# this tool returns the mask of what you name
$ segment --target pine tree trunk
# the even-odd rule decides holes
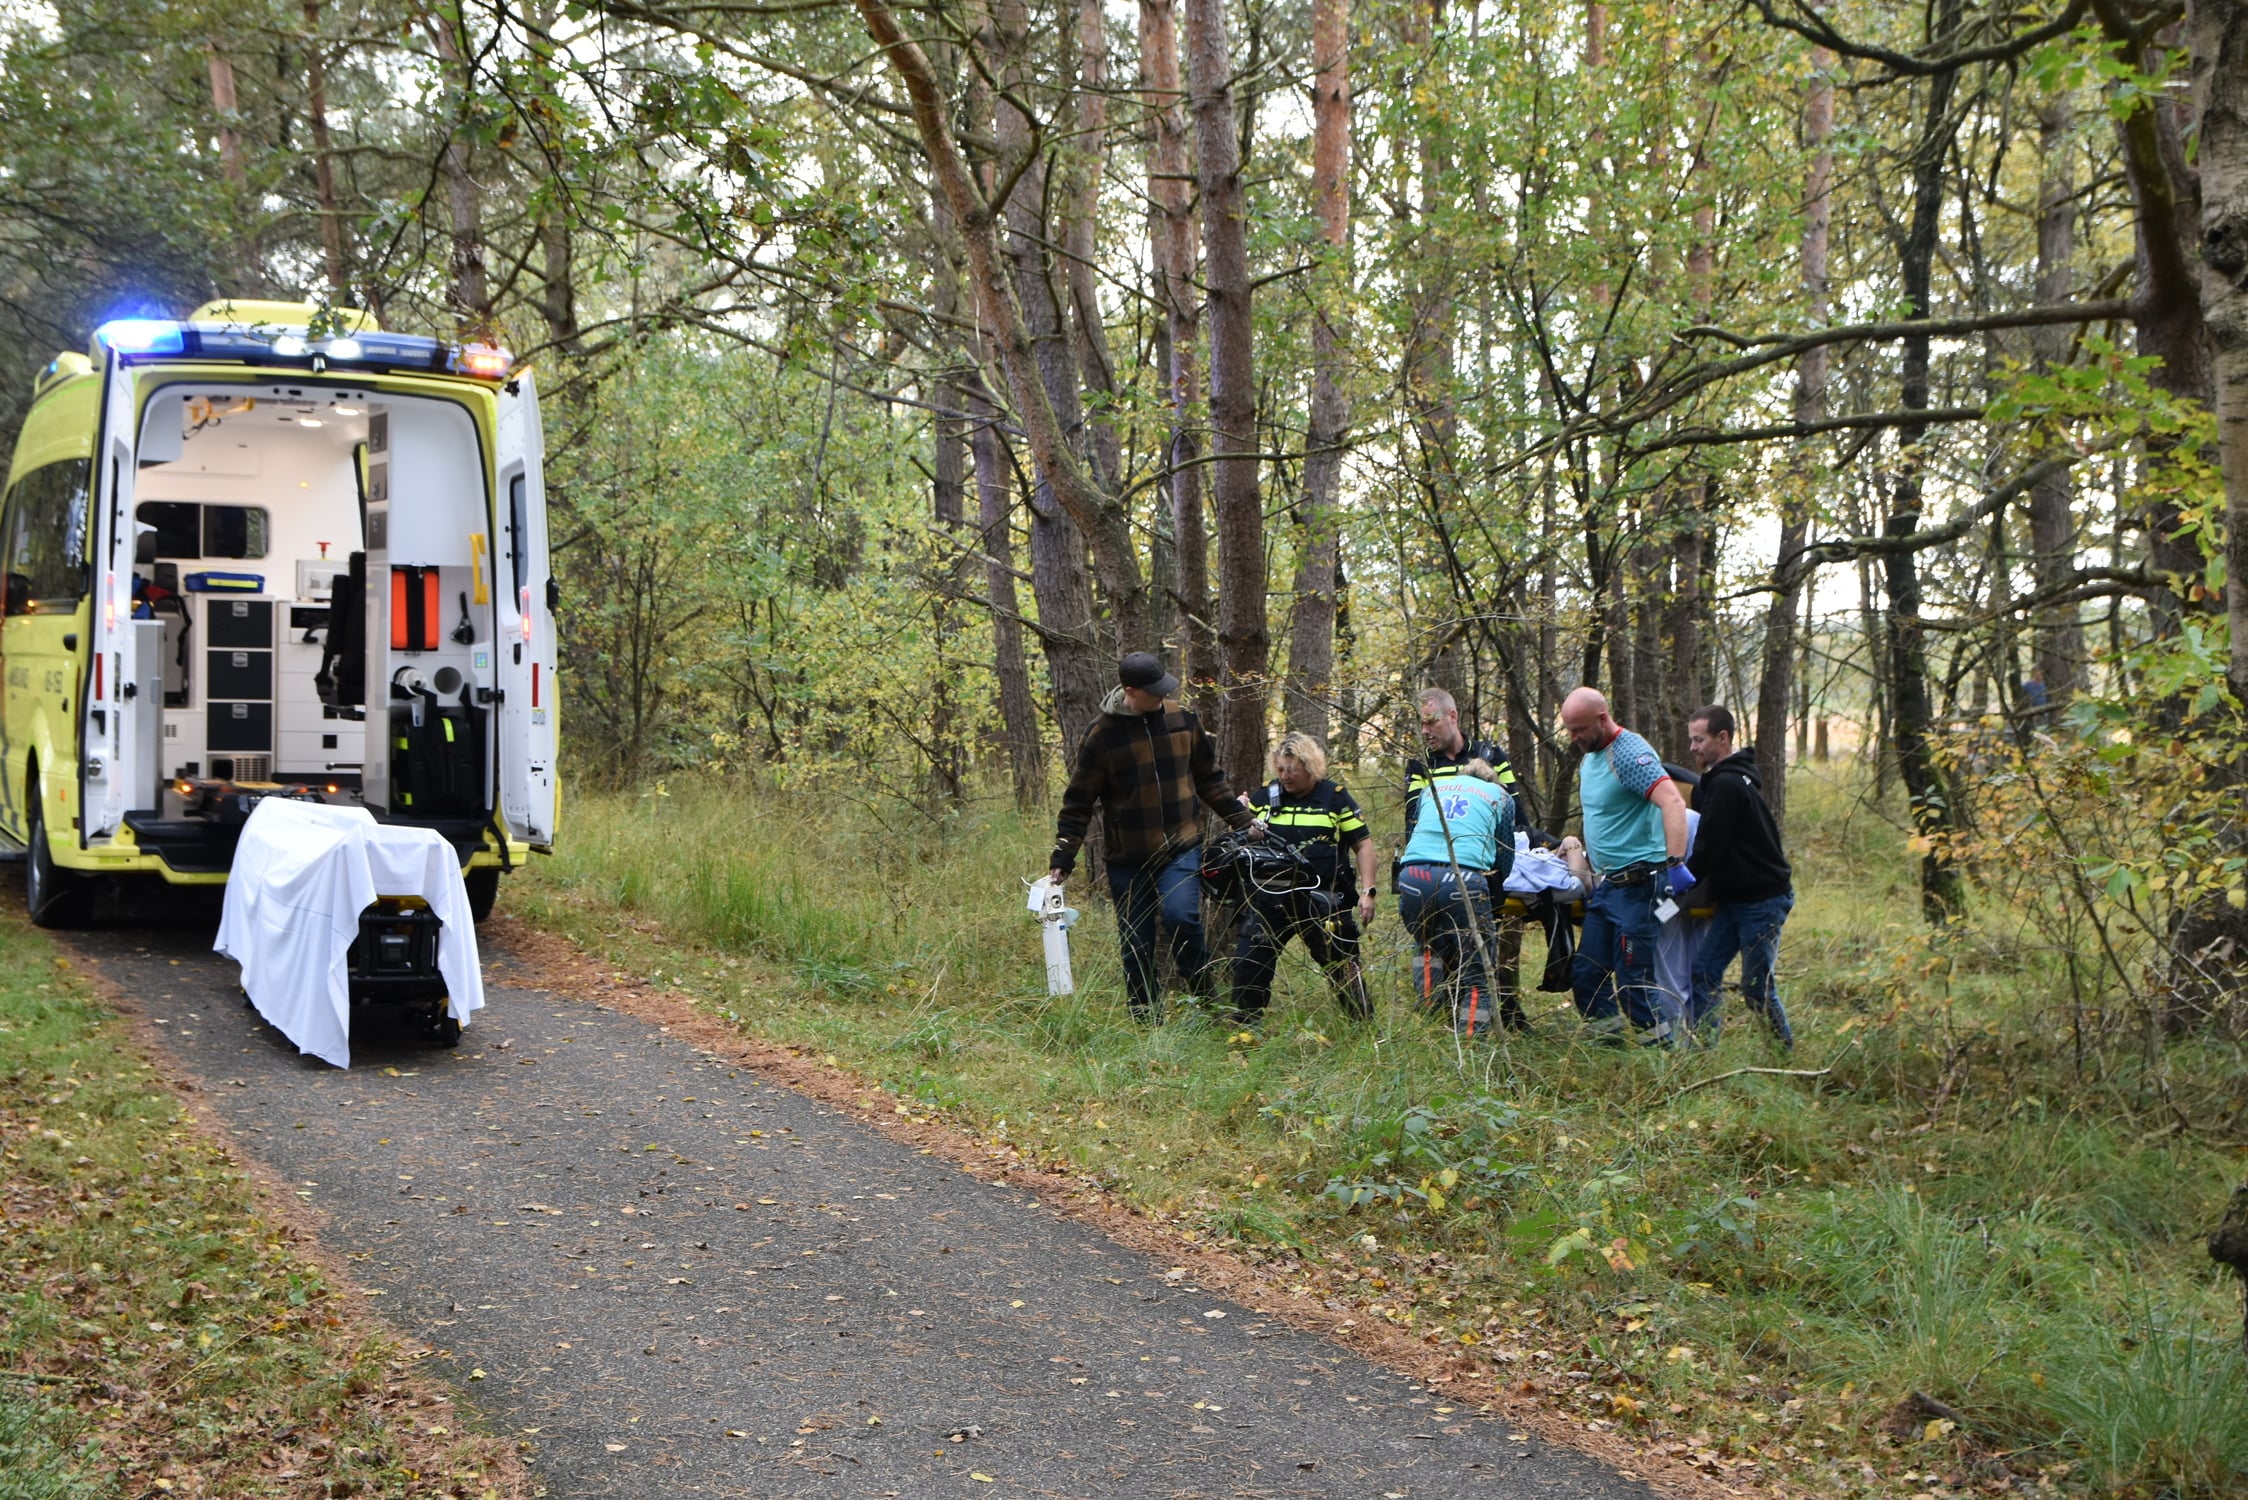
[[[1231,84],[1232,63],[1223,0],[1187,0],[1189,98],[1194,127],[1203,218],[1205,278],[1209,293],[1210,404],[1219,561],[1218,637],[1224,670],[1218,754],[1235,786],[1254,785],[1264,774],[1270,645],[1265,597],[1266,583],[1245,194],[1240,165],[1238,126]]]
[[[1075,547],[1047,545],[1044,563],[1053,582],[1085,590],[1085,599],[1057,595],[1058,615],[1047,620],[1042,594],[1041,617],[1056,675],[1056,704],[1065,737],[1088,726],[1112,672],[1106,654],[1116,638],[1136,638],[1141,630],[1145,590],[1127,516],[1117,499],[1091,482],[1075,445],[1082,424],[1060,416],[1049,392],[1055,340],[1034,334],[1010,273],[1014,266],[1001,247],[995,213],[962,155],[950,124],[953,111],[922,48],[907,36],[884,0],[853,0],[863,22],[905,89],[921,148],[959,229],[980,323],[1004,378],[1040,481],[1033,511],[1041,501],[1079,529]],[[1110,616],[1097,631],[1092,618],[1084,553],[1089,538]],[[1074,378],[1066,348],[1060,348],[1060,378],[1074,395]],[[997,112],[1001,137],[1009,124],[1025,129],[1011,105]],[[1039,276],[1047,291],[1047,331],[1056,326],[1050,279]],[[1034,524],[1034,578],[1040,577],[1039,538]],[[1026,153],[1018,150],[1009,160],[1025,164]]]
[[[1162,315],[1170,425],[1166,446],[1176,583],[1173,597],[1182,619],[1178,668],[1189,703],[1215,723],[1219,669],[1215,616],[1208,575],[1208,541],[1199,432],[1200,388],[1201,295],[1195,284],[1197,231],[1186,111],[1178,53],[1175,0],[1141,0],[1139,15],[1143,82],[1152,126],[1149,149],[1150,231]]]
[[[238,121],[238,99],[236,77],[233,65],[215,40],[205,45],[207,69],[214,112],[220,120],[218,135],[222,174],[231,187],[239,189],[247,186],[247,173]]]
[[[998,413],[985,396],[979,381],[970,381],[964,388],[970,414],[969,441],[979,502],[978,522],[987,596],[991,605],[994,668],[1003,736],[1016,804],[1027,810],[1042,803],[1047,793],[1043,741],[1025,657],[1016,583],[1012,525],[1013,472],[998,430]]]
[[[453,315],[456,337],[496,342],[483,236],[481,193],[471,171],[468,118],[474,93],[474,73],[460,45],[458,7],[450,16],[423,10],[419,18],[436,52],[447,87],[453,94],[453,114],[439,164],[450,233],[446,305]]]
[[[349,297],[349,271],[344,252],[342,215],[335,180],[326,88],[326,50],[320,38],[320,5],[317,0],[306,0],[303,10],[307,34],[307,103],[325,276],[331,301],[342,304]]]
[[[1086,563],[1087,539],[1074,513],[1054,491],[1063,467],[1081,476],[1085,433],[1077,366],[1046,241],[1050,176],[1031,122],[1009,95],[1028,88],[1026,49],[1028,17],[1020,0],[1001,0],[993,7],[994,33],[990,53],[1005,84],[994,105],[994,131],[1001,163],[1010,170],[1029,156],[1002,210],[1007,230],[1004,246],[1030,360],[1044,404],[1053,415],[1059,451],[1037,464],[1029,499],[1031,571],[1063,754],[1069,754],[1095,718],[1114,672],[1110,664],[1123,645],[1109,621],[1098,620]]]
[[[1764,794],[1777,824],[1784,828],[1787,794],[1787,726],[1796,648],[1796,613],[1812,575],[1798,573],[1797,561],[1808,539],[1809,491],[1813,481],[1810,439],[1798,445],[1781,514],[1781,528],[1774,566],[1774,592],[1766,614],[1755,745]],[[1824,49],[1813,49],[1813,74],[1804,100],[1803,133],[1809,153],[1800,262],[1807,324],[1817,328],[1828,320],[1828,264],[1832,209],[1833,55]],[[1825,415],[1829,351],[1821,347],[1806,351],[1798,360],[1792,413],[1798,425],[1818,421]]]
[[[1118,488],[1122,467],[1121,443],[1110,415],[1116,395],[1115,371],[1098,293],[1097,230],[1106,133],[1107,43],[1100,0],[1080,0],[1074,36],[1080,61],[1076,136],[1065,153],[1064,271],[1069,300],[1070,327],[1083,387],[1095,403],[1088,417],[1089,454],[1097,483],[1111,494]],[[1125,649],[1139,649],[1137,641]]]
[[[1348,302],[1351,280],[1349,217],[1351,102],[1349,75],[1349,0],[1314,0],[1312,19],[1312,68],[1314,99],[1313,202],[1325,252],[1325,280],[1312,312],[1312,373],[1299,550],[1290,633],[1288,712],[1290,723],[1325,743],[1331,732],[1339,543],[1337,495],[1350,412],[1342,387],[1342,348],[1335,322]]]
[[[1925,843],[1920,857],[1923,918],[1938,925],[1959,914],[1963,891],[1958,873],[1935,844],[1955,825],[1951,796],[1934,758],[1934,717],[1929,694],[1918,553],[1901,547],[1882,557],[1887,606],[1886,639],[1889,694],[1899,772],[1907,793],[1917,834]],[[1947,70],[1929,78],[1923,131],[1914,162],[1912,214],[1903,246],[1900,270],[1906,318],[1918,320],[1930,317],[1932,268],[1941,219],[1956,71]],[[1904,542],[1918,529],[1924,504],[1923,466],[1917,447],[1928,434],[1925,423],[1907,422],[1896,431],[1900,462],[1882,535]],[[1901,342],[1900,408],[1907,411],[1926,410],[1929,400],[1930,340],[1918,333]],[[1946,44],[1957,29],[1962,0],[1939,0],[1930,38]]]

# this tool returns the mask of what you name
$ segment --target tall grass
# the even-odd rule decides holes
[[[1801,1044],[1787,1066],[1832,1069],[1813,1081],[1750,1075],[1682,1093],[1717,1072],[1778,1062],[1752,1024],[1729,1027],[1718,1051],[1684,1057],[1587,1045],[1565,997],[1529,994],[1536,1034],[1461,1045],[1414,1007],[1404,938],[1386,901],[1367,945],[1377,1017],[1349,1022],[1299,949],[1284,963],[1268,1022],[1252,1045],[1188,1008],[1150,1029],[1128,1017],[1107,907],[1077,883],[1076,995],[1048,1000],[1023,881],[1041,867],[1051,824],[993,805],[939,814],[691,780],[575,803],[562,853],[507,898],[760,1033],[830,1051],[907,1099],[1109,1180],[1152,1212],[1361,1289],[1380,1276],[1386,1306],[1440,1337],[1571,1339],[1586,1379],[1553,1383],[1559,1400],[1643,1390],[1775,1465],[1842,1492],[1863,1486],[1861,1459],[1956,1467],[1964,1483],[1999,1471],[2198,1500],[2248,1486],[2248,1409],[2239,1361],[2218,1336],[2236,1303],[2197,1245],[2241,1162],[2237,1112],[2191,1115],[2191,1130],[2149,1126],[2237,1093],[2240,1070],[2223,1047],[2188,1039],[2088,1070],[2052,1018],[2048,970],[1980,929],[1934,938],[1921,928],[1896,816],[1851,780],[1801,777],[1791,790],[1799,905],[1786,934],[1781,972]],[[1907,1421],[1917,1394],[1960,1411],[1965,1431]],[[1534,981],[1542,956],[1531,934],[1522,973]],[[1768,1397],[1801,1396],[1775,1419]]]

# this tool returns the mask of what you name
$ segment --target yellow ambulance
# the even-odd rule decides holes
[[[12,458],[0,513],[0,841],[22,847],[31,917],[46,926],[84,921],[103,882],[127,874],[192,885],[224,882],[249,809],[271,795],[367,807],[379,820],[434,828],[457,849],[478,918],[490,912],[501,872],[552,846],[558,805],[555,641],[537,398],[531,375],[501,349],[385,332],[365,315],[292,304],[223,301],[181,320],[115,320],[95,330],[87,354],[62,353],[41,374]]]

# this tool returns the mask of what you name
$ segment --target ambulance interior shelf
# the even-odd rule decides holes
[[[478,817],[486,813],[484,778],[488,710],[478,704],[476,690],[456,667],[442,664],[427,674],[411,663],[397,668],[387,686],[392,814],[418,818]],[[366,553],[354,551],[334,584],[322,661],[315,683],[327,713],[362,720],[367,710],[365,628]],[[436,567],[397,566],[390,569],[390,650],[411,654],[438,650],[441,625],[440,573]],[[464,594],[461,621],[451,636],[463,645],[474,642],[473,620]]]

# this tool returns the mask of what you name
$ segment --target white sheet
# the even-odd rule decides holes
[[[484,1001],[473,920],[455,849],[433,830],[379,824],[367,810],[269,798],[257,804],[244,828],[227,888],[215,950],[242,964],[242,984],[258,1012],[304,1052],[348,1069],[350,1011],[347,952],[358,933],[359,915],[380,896],[417,896],[427,901],[442,924],[437,961],[449,992],[448,1013],[465,1027]]]
[[[1504,882],[1504,889],[1508,894],[1527,897],[1543,892],[1555,892],[1567,900],[1583,899],[1585,888],[1570,871],[1565,860],[1553,850],[1529,848],[1525,836],[1518,835],[1514,862]]]

